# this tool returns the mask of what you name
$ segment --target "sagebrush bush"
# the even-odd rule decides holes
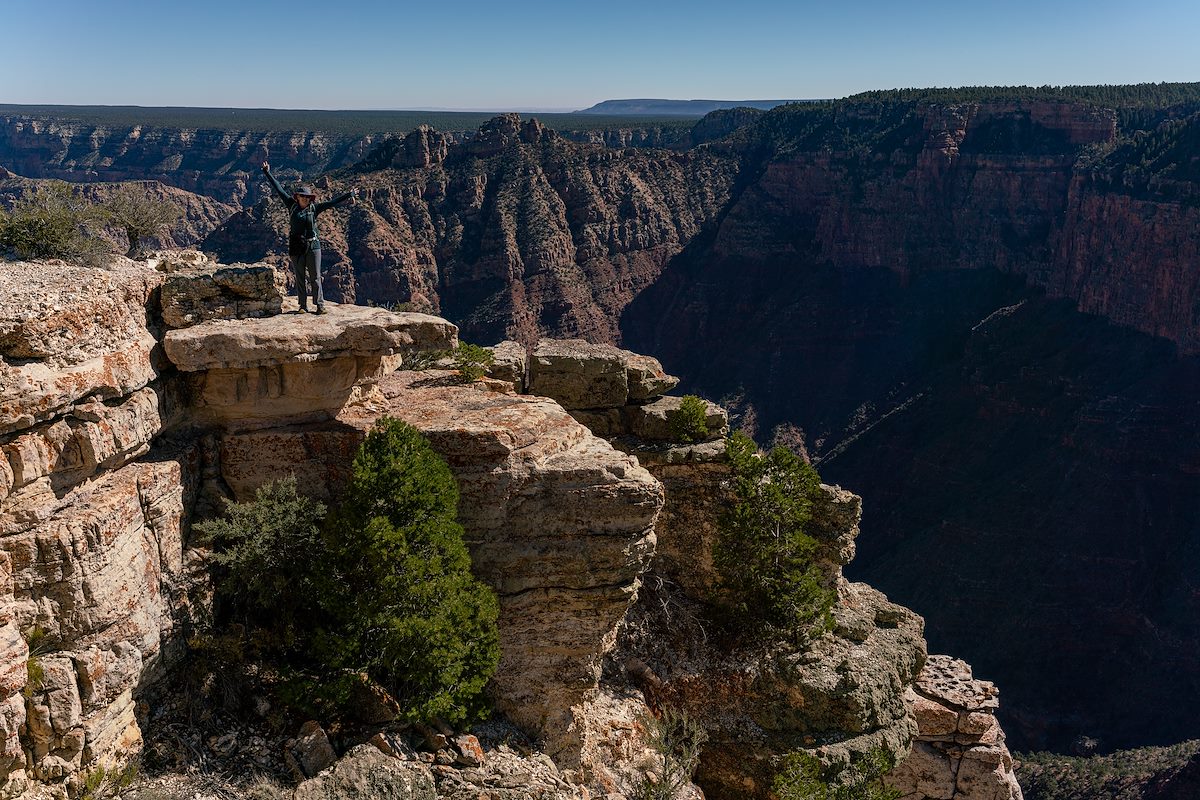
[[[110,221],[126,232],[129,246],[126,255],[130,258],[139,258],[142,254],[141,243],[142,239],[153,235],[177,221],[183,212],[175,203],[151,196],[144,187],[135,185],[123,185],[102,204],[104,212]]]
[[[0,217],[0,245],[13,250],[22,259],[59,258],[86,264],[96,264],[110,252],[109,245],[95,232],[106,217],[103,209],[83,198],[64,182],[55,181],[39,184],[16,201],[11,210]]]
[[[457,347],[450,355],[453,364],[465,380],[472,381],[477,380],[485,374],[486,368],[494,364],[494,355],[491,351],[484,347],[460,341]]]
[[[772,786],[773,794],[778,800],[895,800],[900,797],[900,792],[886,784],[883,778],[895,765],[895,758],[883,748],[876,748],[854,760],[850,765],[838,770],[825,768],[813,754],[802,751],[794,752],[784,757],[783,766],[776,776]]]
[[[820,478],[804,459],[781,446],[760,454],[754,442],[742,433],[734,433],[727,441],[726,450],[732,473],[732,489],[736,501],[721,517],[713,555],[719,579],[715,600],[718,610],[728,619],[761,624],[780,634],[801,641],[829,629],[834,593],[824,585],[822,572],[813,559],[819,544],[807,531],[811,519],[813,503],[820,493]]]
[[[703,399],[695,395],[686,395],[681,399],[679,407],[668,413],[667,418],[669,432],[672,440],[684,443],[689,443],[701,442],[708,438],[709,432],[707,425],[708,405]]]
[[[703,746],[708,738],[704,727],[683,711],[665,707],[660,712],[658,716],[646,715],[639,720],[647,731],[647,744],[661,759],[661,764],[655,764],[657,775],[653,780],[648,776],[643,779],[639,789],[640,800],[675,800],[690,783],[699,762]]]

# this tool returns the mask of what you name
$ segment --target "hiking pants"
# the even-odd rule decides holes
[[[323,309],[324,301],[321,276],[321,250],[310,250],[300,256],[290,256],[295,276],[300,310],[307,310],[307,299],[310,293],[318,310]]]

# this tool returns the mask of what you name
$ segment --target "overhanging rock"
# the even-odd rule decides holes
[[[197,420],[230,428],[251,428],[284,423],[328,419],[351,400],[363,396],[376,382],[415,353],[448,350],[457,345],[457,327],[441,318],[415,313],[394,313],[382,309],[327,303],[327,315],[287,314],[258,319],[209,321],[165,334],[163,345],[168,358],[179,370],[188,374],[188,387]]]

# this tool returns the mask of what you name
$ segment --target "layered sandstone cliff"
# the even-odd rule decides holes
[[[579,342],[543,342],[511,378],[564,401],[516,393],[501,379],[464,384],[452,373],[403,371],[409,356],[454,345],[455,326],[427,315],[336,306],[324,317],[284,313],[268,267],[216,265],[173,255],[152,263],[119,261],[103,271],[43,263],[6,265],[29,280],[0,317],[0,352],[4,374],[0,471],[0,643],[5,657],[0,678],[0,767],[10,794],[33,782],[78,788],[83,772],[137,752],[152,685],[180,660],[208,593],[204,554],[190,537],[190,522],[224,493],[243,499],[268,480],[292,473],[316,496],[336,496],[358,442],[381,415],[400,417],[424,432],[451,467],[461,491],[460,513],[476,571],[501,597],[501,665],[490,690],[498,710],[532,736],[557,763],[537,768],[541,797],[582,797],[585,785],[617,797],[633,797],[655,757],[646,740],[645,715],[669,702],[687,709],[711,731],[699,778],[711,797],[763,796],[779,755],[800,746],[833,763],[879,747],[903,758],[918,727],[905,694],[925,658],[919,618],[866,586],[844,582],[839,569],[853,555],[859,499],[831,486],[819,517],[827,580],[838,589],[837,628],[802,653],[783,648],[725,652],[675,631],[663,611],[695,601],[707,579],[690,574],[683,554],[691,547],[702,564],[723,490],[719,423],[709,442],[679,450],[660,439],[653,420],[674,381],[653,358]],[[502,793],[521,764],[495,744],[487,769],[468,774],[412,759],[381,739],[384,758],[359,750],[296,795],[322,798],[342,781],[397,782],[425,797],[459,797],[482,785]],[[607,408],[624,421],[610,443],[579,424]],[[664,579],[693,587],[662,605]],[[464,763],[484,765],[466,741]]]

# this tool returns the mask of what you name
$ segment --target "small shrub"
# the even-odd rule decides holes
[[[735,503],[720,519],[718,537],[714,549],[714,562],[719,578],[716,605],[728,618],[760,623],[791,639],[803,640],[828,630],[832,622],[830,612],[835,597],[832,590],[824,585],[822,572],[813,561],[819,542],[806,532],[811,516],[812,505],[820,491],[820,478],[811,466],[791,451],[778,447],[766,454],[759,453],[753,441],[737,432],[726,441]]]
[[[648,734],[648,745],[662,758],[661,773],[656,781],[647,776],[640,786],[640,800],[675,800],[679,793],[688,786],[699,762],[702,748],[707,739],[707,735],[702,726],[693,720],[684,712],[665,707],[658,717],[647,715],[640,719]]]
[[[405,356],[404,360],[403,369],[413,371],[425,371],[437,367],[440,362],[451,357],[451,351],[438,350],[436,351],[419,351]]]
[[[28,652],[27,661],[27,680],[22,693],[28,700],[43,686],[45,678],[45,669],[40,657],[54,649],[55,643],[44,628],[38,626],[34,626],[24,632]]]
[[[86,264],[97,264],[110,252],[108,244],[94,232],[105,214],[99,207],[83,199],[64,182],[54,181],[39,184],[30,192],[21,197],[0,221],[0,245],[14,250],[19,257],[24,259],[45,258],[59,258]]]
[[[777,800],[895,800],[900,797],[900,792],[884,783],[884,777],[895,765],[895,758],[881,747],[867,753],[840,770],[825,768],[815,756],[802,750],[785,756],[783,768],[776,776],[772,788]]]
[[[108,218],[125,231],[129,245],[126,255],[130,258],[138,258],[142,255],[141,240],[155,234],[174,223],[180,218],[182,211],[176,204],[169,201],[153,197],[142,187],[134,185],[124,185],[102,204]]]
[[[476,381],[486,373],[486,368],[492,365],[494,361],[494,356],[492,352],[484,347],[460,341],[457,348],[450,354],[454,366],[466,381]]]
[[[704,441],[708,437],[707,418],[708,407],[706,402],[698,396],[692,395],[685,395],[681,400],[679,407],[668,414],[667,422],[672,440],[684,443],[692,443]]]
[[[84,775],[80,791],[80,800],[107,800],[118,797],[122,792],[130,787],[140,774],[137,764],[131,763],[121,767],[112,767],[98,766],[88,772]]]
[[[298,494],[296,480],[293,476],[259,487],[252,502],[239,503],[227,502],[225,517],[197,523],[197,531],[216,548],[211,560],[222,574],[216,584],[219,596],[227,603],[229,616],[246,625],[261,626],[275,631],[285,640],[294,639],[297,631],[311,625],[310,613],[314,607],[314,570],[318,569],[322,545],[320,527],[327,511],[323,504]]]

